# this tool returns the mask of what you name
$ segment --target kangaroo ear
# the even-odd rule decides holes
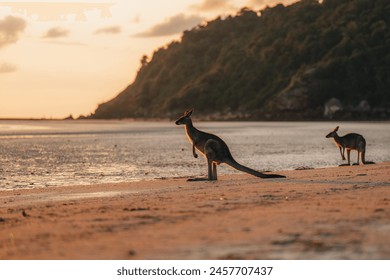
[[[337,132],[339,128],[339,126],[337,126],[334,130],[334,132]]]
[[[186,116],[191,116],[193,112],[193,109],[189,109],[191,110],[187,110],[185,113]]]

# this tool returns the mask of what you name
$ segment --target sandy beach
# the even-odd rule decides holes
[[[368,165],[273,172],[285,175],[287,179],[261,179],[245,174],[220,176],[218,182],[186,182],[187,178],[165,179],[109,184],[0,191],[0,259],[386,259],[390,259],[390,162]]]

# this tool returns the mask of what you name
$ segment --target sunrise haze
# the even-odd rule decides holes
[[[140,61],[143,55],[151,56],[156,49],[180,38],[183,31],[190,29],[207,20],[211,20],[220,15],[224,16],[235,13],[243,7],[259,9],[281,2],[290,3],[295,1],[239,0],[232,1],[214,0],[195,0],[165,1],[161,0],[133,1],[114,0],[110,1],[95,1],[0,1],[0,118],[62,118],[71,114],[75,117],[92,113],[99,104],[112,98],[132,82],[140,66]]]

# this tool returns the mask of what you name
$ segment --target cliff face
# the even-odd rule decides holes
[[[321,4],[313,0],[305,0],[289,6],[280,5],[257,12],[243,9],[236,15],[224,19],[218,18],[206,24],[184,32],[181,39],[155,51],[150,61],[144,58],[135,81],[115,98],[100,105],[91,117],[97,118],[154,117],[174,117],[191,106],[204,115],[217,118],[286,119],[314,119],[324,117],[324,105],[332,98],[338,99],[343,108],[337,116],[354,118],[358,116],[386,118],[390,116],[390,19],[390,3],[386,0],[324,0]],[[361,102],[367,103],[370,108],[363,116],[359,110]]]

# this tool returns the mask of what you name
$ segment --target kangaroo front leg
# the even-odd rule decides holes
[[[196,158],[198,158],[198,155],[196,154],[195,145],[193,145],[193,156]]]
[[[345,160],[345,158],[344,154],[345,148],[344,148],[341,146],[339,146],[340,154],[342,158],[342,160]]]

